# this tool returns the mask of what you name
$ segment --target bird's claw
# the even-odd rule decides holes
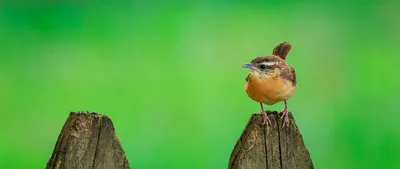
[[[268,123],[272,125],[272,124],[266,112],[264,112],[266,111],[262,112],[263,118],[263,123],[261,124],[265,125],[268,125]]]
[[[265,125],[267,129],[267,133],[269,130],[269,125],[273,126],[272,125],[272,123],[267,114],[264,110],[262,113],[263,116],[263,120],[262,125]]]
[[[287,109],[286,109],[282,111],[282,116],[280,118],[281,121],[283,118],[283,123],[282,128],[283,128],[288,125],[289,125],[290,121],[289,120],[289,111],[288,113]]]

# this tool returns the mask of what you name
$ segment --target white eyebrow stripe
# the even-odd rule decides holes
[[[279,63],[275,62],[271,61],[273,62],[263,62],[262,64],[267,66],[271,66]]]

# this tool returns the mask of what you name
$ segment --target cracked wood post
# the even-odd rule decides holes
[[[111,120],[107,116],[94,113],[82,112],[74,113],[76,112],[71,112],[60,133],[52,155],[46,166],[47,169],[130,169],[129,164],[119,141],[117,137]]]
[[[267,111],[269,117],[272,123],[267,131],[265,125],[262,125],[263,119],[262,114],[253,114],[245,128],[239,140],[238,140],[230,157],[228,169],[312,169],[314,168],[308,151],[305,146],[301,135],[295,123],[291,114],[290,115],[290,121],[292,125],[287,126],[282,129],[282,120],[279,120],[280,114],[276,112]]]

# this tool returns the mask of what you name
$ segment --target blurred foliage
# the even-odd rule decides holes
[[[397,76],[400,51],[396,48],[400,42],[399,1],[366,1],[324,0],[316,2],[287,0],[249,1],[178,1],[158,2],[125,0],[121,1],[22,1],[0,1],[0,168],[43,168],[50,157],[59,133],[70,111],[94,111],[108,115],[113,121],[132,168],[145,169],[168,168],[218,169],[227,167],[230,154],[251,114],[260,111],[259,105],[248,98],[243,90],[244,80],[248,70],[240,68],[242,64],[250,62],[254,57],[271,54],[273,47],[285,39],[294,45],[288,57],[288,63],[296,68],[299,86],[288,104],[295,117],[314,162],[315,168],[329,169],[364,168],[380,168],[391,169],[400,168],[400,129],[398,121],[400,114],[396,106],[400,103],[400,82]],[[280,103],[267,108],[280,111],[284,104]]]

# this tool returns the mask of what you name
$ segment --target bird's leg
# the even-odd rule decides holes
[[[283,117],[284,119],[283,123],[282,128],[286,126],[289,122],[289,114],[286,99],[284,102],[285,106],[283,110],[282,111],[282,115],[280,119],[282,120]]]
[[[266,125],[268,128],[268,123],[272,125],[272,124],[269,118],[268,117],[266,110],[265,112],[262,104],[261,102],[260,104],[261,108],[262,112],[261,112],[263,116],[263,125]]]

